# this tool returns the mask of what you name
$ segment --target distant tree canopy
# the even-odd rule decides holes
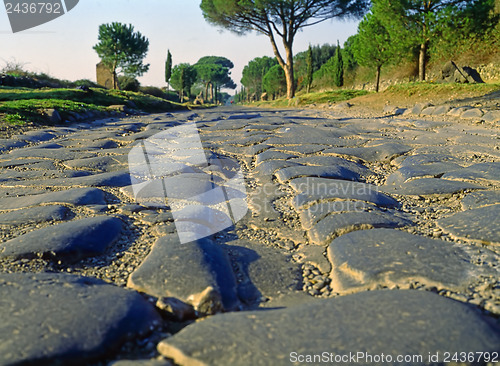
[[[285,73],[288,98],[293,98],[295,94],[293,43],[297,32],[305,27],[313,25],[335,17],[341,18],[361,16],[367,9],[369,1],[365,0],[275,0],[201,0],[201,6],[205,19],[211,23],[241,34],[251,31],[256,31],[269,37],[276,58]],[[285,52],[285,57],[281,55],[276,42],[276,38],[281,38]]]
[[[189,98],[191,94],[191,88],[196,81],[197,77],[197,73],[194,67],[188,63],[182,63],[175,66],[172,71],[171,81],[170,82],[173,87],[177,90],[179,94],[179,98],[182,103],[185,93]]]
[[[235,89],[236,85],[230,76],[231,72],[230,71],[235,65],[227,58],[219,56],[204,56],[194,66],[197,72],[198,81],[205,86],[205,99],[209,100],[209,91],[212,102],[216,102],[217,96],[217,91],[222,88]]]
[[[390,35],[375,14],[371,12],[365,15],[364,19],[359,23],[357,35],[351,39],[352,43],[351,48],[357,63],[363,66],[372,67],[376,69],[376,89],[377,93],[379,90],[381,67],[391,61],[395,54],[395,52],[393,48]]]
[[[149,40],[139,32],[135,32],[134,28],[131,24],[127,25],[116,22],[100,25],[98,38],[99,42],[93,47],[105,65],[109,68],[113,75],[113,85],[115,89],[118,88],[117,75],[122,74],[128,77],[139,77],[149,70],[149,64],[143,64],[143,61],[148,51],[149,45]]]
[[[372,9],[380,22],[387,30],[393,42],[397,43],[400,49],[417,49],[418,57],[419,80],[425,80],[426,74],[426,67],[429,57],[428,51],[430,43],[439,38],[443,30],[443,26],[451,15],[456,20],[455,14],[475,3],[485,1],[463,0],[431,0],[427,1],[407,0],[401,0],[397,1],[389,0],[372,0],[373,5]]]
[[[262,83],[263,90],[270,95],[274,97],[278,97],[285,94],[287,86],[286,81],[285,74],[283,70],[280,65],[275,65],[268,70],[268,72],[264,75]]]
[[[258,99],[263,92],[263,88],[262,86],[264,77],[271,67],[278,65],[278,63],[275,58],[264,56],[265,57],[255,58],[248,63],[243,69],[241,83],[245,86],[247,93],[254,94]]]

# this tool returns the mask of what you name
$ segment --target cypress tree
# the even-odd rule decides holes
[[[170,52],[168,49],[167,54],[167,56],[165,64],[165,80],[167,84],[167,90],[168,92],[169,82],[172,75],[172,57]]]
[[[339,87],[343,86],[343,72],[344,74],[343,66],[343,62],[339,42],[337,42],[337,46],[334,57],[333,69],[334,73],[333,77],[335,86]]]
[[[306,92],[309,94],[313,79],[313,57],[311,45],[309,45],[306,58],[307,69],[306,84]]]

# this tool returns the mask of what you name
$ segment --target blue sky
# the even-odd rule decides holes
[[[95,66],[100,60],[92,48],[97,42],[98,28],[100,24],[116,21],[133,24],[135,28],[149,39],[150,45],[146,62],[151,64],[149,72],[139,79],[142,85],[164,86],[164,64],[167,48],[172,54],[174,64],[185,62],[193,64],[201,57],[211,55],[228,57],[235,65],[232,74],[234,81],[239,84],[243,67],[254,57],[273,56],[270,42],[266,36],[254,34],[239,36],[212,26],[205,21],[199,8],[200,0],[80,0],[79,4],[71,11],[57,19],[27,31],[13,34],[10,27],[5,9],[0,4],[0,68],[4,66],[6,61],[16,61],[25,64],[26,69],[37,72],[44,72],[59,78],[73,80],[85,78],[95,81]],[[298,34],[294,46],[294,53],[306,50],[309,43],[314,45],[327,43],[334,44],[339,40],[341,44],[351,35],[356,33],[358,21],[329,21],[307,28]]]

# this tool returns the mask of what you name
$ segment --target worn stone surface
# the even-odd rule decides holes
[[[49,206],[43,206],[17,210],[2,214],[0,214],[0,225],[16,225],[40,223],[50,221],[58,221],[66,219],[71,214],[71,210],[65,206],[57,205],[51,205]]]
[[[409,288],[412,282],[422,283],[440,288],[458,288],[463,287],[470,281],[468,259],[466,254],[456,246],[445,242],[407,233],[402,231],[386,229],[373,229],[353,232],[342,236],[334,240],[328,248],[328,256],[332,264],[333,269],[330,275],[332,282],[332,286],[337,292],[346,293],[377,288],[380,286],[392,288],[396,287]]]
[[[259,304],[261,302],[271,302],[278,297],[298,291],[300,281],[299,273],[297,264],[292,262],[290,256],[277,252],[274,250],[261,245],[244,240],[236,240],[229,242],[224,247],[225,251],[230,254],[233,264],[233,268],[236,267],[238,275],[238,294],[240,299],[249,305]]]
[[[450,233],[455,237],[483,244],[491,244],[500,245],[500,203],[494,205],[486,206],[457,213],[449,217],[438,220],[438,225],[445,231]]]
[[[349,199],[369,202],[384,207],[396,207],[399,205],[398,201],[383,193],[379,192],[379,187],[363,183],[332,179],[312,178],[300,178],[292,180],[290,184],[295,191],[300,193],[293,199],[292,204],[296,210],[301,210],[306,206],[314,202],[334,198]]]
[[[0,258],[10,257],[17,258],[28,258],[33,257],[40,253],[59,260],[63,260],[74,261],[86,257],[102,253],[105,249],[117,239],[121,233],[122,227],[122,221],[116,218],[110,217],[93,217],[51,226],[28,233],[0,244]]]
[[[344,355],[357,350],[373,355],[402,355],[415,354],[426,355],[440,352],[440,362],[444,356],[443,352],[454,352],[495,351],[500,343],[499,330],[494,328],[479,312],[469,306],[428,292],[414,291],[374,291],[319,301],[285,309],[225,314],[189,326],[177,334],[161,342],[158,347],[161,353],[180,365],[290,365],[292,352],[303,355],[321,354],[326,349],[335,355]],[[299,336],[291,336],[296,334],[300,328]],[[361,365],[367,362],[359,359]],[[334,360],[331,364],[341,364]]]
[[[357,157],[369,162],[380,161],[386,161],[398,156],[406,153],[412,149],[411,147],[406,145],[395,143],[387,143],[376,146],[365,147],[351,148],[332,148],[324,151],[325,154],[331,154],[348,155]]]
[[[187,338],[186,346],[173,347],[176,364],[244,365],[294,364],[289,353],[364,351],[428,355],[434,345],[442,351],[464,351],[464,346],[492,343],[498,346],[500,303],[498,267],[499,260],[498,239],[498,129],[488,114],[493,102],[485,99],[481,104],[468,102],[485,113],[481,118],[461,118],[461,114],[473,108],[462,104],[418,106],[420,118],[407,111],[399,116],[360,113],[365,107],[357,102],[348,109],[331,106],[320,109],[257,109],[238,106],[112,118],[83,122],[82,118],[99,118],[95,114],[81,113],[73,117],[81,121],[70,126],[36,129],[0,142],[0,248],[8,247],[12,255],[0,257],[0,273],[72,272],[131,287],[159,309],[162,323],[148,339],[134,333],[116,356],[99,354],[90,361],[77,352],[35,361],[4,362],[0,364],[103,364],[124,359],[137,364],[165,361],[154,348],[164,336],[174,343],[192,328],[194,335]],[[169,171],[161,142],[146,151],[153,168],[129,179],[128,156],[141,139],[195,121],[206,159],[230,158],[244,175],[246,194],[239,217],[229,212],[222,199],[198,197],[196,206],[187,191],[203,194],[219,186],[227,178],[211,165],[179,166],[179,175],[160,176]],[[44,315],[46,300],[63,307],[66,298],[53,291],[55,299],[38,298],[39,291],[32,290],[16,311],[23,315],[24,305],[36,300]],[[41,336],[24,326],[25,349],[38,347],[35,340],[66,334],[54,326]],[[72,310],[78,318],[94,302],[89,296],[73,294]],[[159,178],[135,189],[131,186],[140,175]],[[193,145],[177,141],[189,161]],[[50,352],[64,343],[52,341],[41,345]],[[483,315],[449,298],[478,307]],[[227,198],[236,197],[235,189],[224,189]],[[199,328],[213,323],[220,327],[215,331]],[[118,319],[113,329],[121,332],[124,325]],[[386,107],[385,113],[399,113],[395,107]],[[41,311],[29,305],[30,316]],[[390,286],[393,291],[368,291]],[[0,292],[0,307],[8,302]],[[204,240],[192,241],[198,235],[208,235]],[[331,298],[323,308],[320,298]],[[94,314],[109,314],[99,307]],[[482,326],[490,320],[494,329]],[[181,358],[187,348],[189,360]],[[212,226],[221,219],[225,225]],[[20,131],[34,128],[22,125]],[[0,131],[6,137],[10,129]]]
[[[435,163],[407,166],[401,168],[387,177],[386,184],[391,185],[398,184],[402,184],[411,179],[417,178],[428,177],[439,178],[445,173],[463,168],[459,165],[454,163],[444,162],[435,162]]]
[[[411,225],[411,221],[387,212],[377,211],[371,212],[350,212],[328,215],[312,227],[308,232],[308,237],[311,243],[325,246],[334,238],[345,234],[352,231],[374,228],[394,228]]]
[[[66,203],[76,205],[105,204],[104,193],[102,190],[95,188],[77,188],[67,190],[42,194],[30,195],[19,197],[9,197],[0,199],[0,206],[2,210],[11,209],[15,209],[47,203]]]
[[[461,202],[462,207],[464,210],[473,209],[481,207],[500,203],[500,193],[499,189],[494,191],[477,191],[470,193],[463,198]]]
[[[119,361],[116,361],[108,364],[107,366],[172,366],[174,365],[170,362],[166,360],[123,360]]]
[[[146,335],[152,326],[159,323],[160,318],[150,304],[137,294],[92,278],[61,274],[48,273],[34,274],[25,273],[7,274],[1,273],[0,278],[0,360],[1,365],[26,364],[49,365],[60,363],[82,364],[99,356],[112,355],[126,339],[127,335]]]
[[[495,162],[491,163],[483,163],[475,164],[466,168],[461,169],[450,172],[443,175],[442,178],[446,179],[470,181],[475,182],[482,181],[493,182],[497,183],[500,182],[500,162]]]
[[[421,178],[409,181],[399,185],[387,185],[379,187],[380,191],[391,194],[408,195],[423,195],[446,194],[450,194],[467,190],[482,189],[484,188],[476,184],[436,178]]]
[[[220,246],[208,239],[204,239],[180,245],[177,235],[173,234],[161,238],[156,241],[151,252],[141,266],[132,273],[128,282],[128,286],[139,291],[158,297],[175,297],[194,306],[199,313],[212,314],[225,310],[233,310],[240,304],[236,294],[236,283],[227,257]],[[208,289],[210,289],[211,299],[205,299],[200,297]]]

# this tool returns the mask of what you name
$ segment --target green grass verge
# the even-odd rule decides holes
[[[81,113],[89,111],[105,112],[110,105],[132,105],[145,112],[161,112],[187,108],[186,106],[149,95],[139,93],[96,88],[92,88],[90,93],[75,89],[36,89],[22,88],[0,87],[0,114],[4,114],[4,121],[11,123],[19,123],[23,119],[27,121],[39,123],[46,122],[44,110],[56,108],[64,119],[72,113]]]
[[[353,98],[368,94],[368,91],[362,90],[335,90],[333,91],[327,91],[308,93],[297,93],[297,96],[291,100],[285,98],[281,98],[271,101],[261,101],[250,104],[256,106],[271,107],[303,106],[314,104],[318,104],[335,103],[352,99]]]

